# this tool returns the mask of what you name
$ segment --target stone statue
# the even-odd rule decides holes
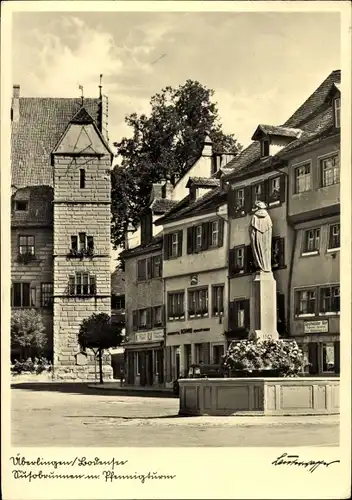
[[[272,272],[271,261],[272,233],[272,221],[266,209],[266,204],[260,200],[255,203],[256,210],[252,216],[249,228],[250,238],[255,262],[261,271],[268,272]]]

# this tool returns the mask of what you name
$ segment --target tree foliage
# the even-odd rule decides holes
[[[102,356],[105,349],[116,347],[120,345],[122,340],[121,329],[111,324],[111,320],[110,316],[104,313],[94,313],[88,318],[86,318],[82,321],[78,335],[78,341],[80,346],[83,350],[87,349],[92,349],[99,358],[100,383],[103,383]]]
[[[45,333],[45,328],[40,314],[34,309],[19,309],[17,310],[13,310],[11,316],[11,344],[13,348],[19,348],[21,352],[21,356],[26,358],[32,354],[33,351],[41,353],[47,344],[47,337]]]
[[[126,230],[130,227],[137,229],[141,212],[148,206],[152,183],[168,180],[174,182],[186,172],[191,164],[201,153],[206,135],[211,138],[215,152],[237,153],[241,148],[233,134],[227,135],[223,133],[218,114],[217,105],[211,100],[215,92],[196,81],[188,80],[177,88],[168,86],[152,97],[150,103],[151,110],[149,115],[133,113],[124,119],[132,131],[132,136],[114,144],[117,148],[117,154],[121,161],[114,169],[112,175],[112,240],[116,248],[123,244]]]

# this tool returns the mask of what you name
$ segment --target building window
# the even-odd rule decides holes
[[[111,298],[111,308],[114,309],[125,309],[125,295],[121,295],[117,296],[113,294]]]
[[[71,235],[71,246],[70,251],[71,255],[82,255],[86,254],[88,255],[92,255],[94,251],[94,238],[91,236],[87,236],[86,233],[79,233],[79,235]]]
[[[315,254],[319,253],[320,247],[320,228],[316,228],[314,229],[306,230],[304,233],[304,237],[303,254]]]
[[[328,249],[331,250],[336,250],[340,248],[340,224],[338,223],[339,224],[330,225],[329,230],[329,238]]]
[[[15,210],[18,211],[27,211],[28,209],[28,201],[22,200],[16,200],[15,203]]]
[[[181,257],[182,253],[183,231],[181,229],[179,232],[171,233],[164,235],[163,248],[164,246],[164,259],[167,260],[167,259]]]
[[[30,283],[26,282],[16,282],[12,284],[11,297],[11,307],[35,307],[36,299],[35,295],[36,293],[36,289],[30,287]]]
[[[214,346],[213,347],[213,364],[221,364],[222,358],[222,357],[224,354],[224,346],[222,345],[216,345]]]
[[[169,293],[168,296],[168,319],[173,320],[177,320],[184,319],[185,315],[184,306],[184,292],[178,292],[174,293]]]
[[[162,275],[162,266],[161,255],[156,255],[158,256],[150,257],[137,261],[137,281],[143,281],[149,279],[156,278],[160,278]]]
[[[340,128],[340,118],[341,106],[341,102],[340,97],[333,99],[334,111],[334,123],[336,128]]]
[[[230,254],[229,258],[230,262],[230,273],[233,275],[239,274],[243,274],[245,271],[245,246],[239,246],[230,250]]]
[[[256,202],[259,201],[264,201],[265,203],[265,194],[264,183],[260,183],[253,186],[252,187],[252,203],[254,208]]]
[[[295,192],[296,194],[305,192],[310,190],[311,188],[311,178],[310,163],[303,165],[295,168]]]
[[[324,343],[323,342],[321,351],[322,357],[322,372],[335,372],[335,350],[334,343]]]
[[[69,277],[69,295],[88,296],[92,296],[96,294],[96,280],[94,276],[87,272],[78,272]]]
[[[321,172],[322,186],[325,187],[337,184],[340,182],[340,174],[339,155],[337,154],[327,158],[320,160]]]
[[[163,324],[162,311],[163,306],[155,306],[153,309],[153,326],[156,327],[160,326]]]
[[[340,314],[340,286],[331,286],[327,287],[320,287],[320,309],[319,311],[321,315],[328,314]]]
[[[268,201],[269,205],[279,203],[280,201],[280,195],[281,177],[279,176],[275,177],[268,180],[269,186]]]
[[[229,330],[243,330],[249,328],[249,299],[238,299],[230,302],[229,321]]]
[[[224,304],[223,300],[224,294],[224,285],[217,285],[212,287],[212,312],[213,316],[217,316],[221,315],[224,311]]]
[[[158,278],[162,277],[162,264],[161,255],[157,255],[157,256],[152,257],[152,278]]]
[[[41,306],[44,307],[51,307],[53,302],[53,284],[51,283],[42,283],[41,286]]]
[[[85,188],[85,171],[84,169],[80,169],[80,189]]]
[[[235,190],[235,210],[238,211],[242,211],[244,208],[245,201],[244,188],[239,189]]]
[[[272,269],[285,267],[284,266],[284,238],[279,237],[276,237],[272,238]]]
[[[147,327],[147,309],[142,309],[138,311],[138,328],[142,329]]]
[[[196,226],[196,251],[197,251],[201,250],[202,246],[202,225],[198,225],[200,226]]]
[[[190,318],[195,317],[200,317],[208,315],[208,287],[194,290],[189,290],[188,295],[188,314]]]
[[[260,144],[261,146],[261,157],[267,157],[269,156],[270,148],[270,144],[268,139],[263,139]]]
[[[34,256],[35,252],[35,241],[34,236],[24,236],[20,235],[19,238],[19,254],[22,255]]]
[[[215,221],[211,222],[211,247],[215,247],[214,248],[218,247],[219,243],[219,221]]]
[[[171,256],[173,257],[177,257],[179,254],[179,244],[178,233],[173,233],[172,235],[172,239]]]
[[[306,289],[308,290],[303,290],[296,292],[296,316],[314,316],[316,313],[316,289]]]

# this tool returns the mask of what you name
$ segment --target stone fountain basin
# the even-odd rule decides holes
[[[299,377],[295,378],[273,377],[252,377],[248,378],[223,378],[201,379],[179,379],[180,395],[179,415],[188,416],[199,415],[229,416],[244,415],[306,415],[339,414],[340,410],[339,399],[340,381],[339,377]]]

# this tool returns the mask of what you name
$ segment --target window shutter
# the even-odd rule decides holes
[[[219,221],[219,241],[218,246],[221,247],[223,246],[224,234],[224,221],[225,220],[221,219]]]
[[[162,325],[165,325],[165,305],[162,305],[161,308],[161,317]]]
[[[244,269],[245,273],[252,273],[254,270],[254,258],[252,249],[251,245],[247,245],[245,248],[244,255]]]
[[[193,252],[193,227],[188,227],[187,230],[187,254],[192,254]]]
[[[136,310],[135,309],[132,313],[132,325],[133,331],[136,331],[138,328],[138,311]]]
[[[89,276],[90,289],[90,293],[91,295],[95,295],[96,293],[96,277],[92,275]]]
[[[336,374],[340,374],[340,341],[336,341],[335,343],[334,341],[334,352],[335,368],[335,372]]]
[[[147,279],[151,279],[152,277],[152,258],[150,257],[146,259],[146,277]]]
[[[148,328],[152,328],[152,309],[151,307],[146,309],[146,327]]]
[[[261,198],[263,202],[264,201],[267,205],[269,202],[270,184],[270,183],[269,179],[265,179],[262,184],[263,194]]]
[[[203,223],[202,226],[202,242],[201,249],[203,250],[207,250],[209,245],[209,223]]]
[[[281,175],[280,178],[280,201],[281,203],[285,202],[286,188],[286,177],[285,175]]]
[[[229,269],[229,273],[231,277],[234,273],[235,263],[235,249],[233,248],[229,250],[229,264],[228,262]]]
[[[247,300],[244,300],[244,320],[245,328],[250,328],[250,303],[249,299],[245,299]]]
[[[181,230],[179,231],[178,232],[178,257],[182,256],[183,240],[183,231]]]
[[[246,186],[244,192],[244,210],[246,213],[250,213],[252,209],[252,193],[251,186]]]
[[[280,251],[279,256],[279,265],[280,267],[284,267],[285,263],[285,240],[284,238],[280,238],[279,241],[279,247]]]
[[[164,259],[164,260],[168,260],[169,258],[169,236],[167,233],[165,236],[164,234],[163,241]]]
[[[236,205],[235,190],[231,187],[230,187],[227,194],[228,210],[228,216],[230,217],[234,217],[235,215],[235,203]]]
[[[236,327],[236,307],[235,309],[236,303],[234,302],[230,302],[229,305],[228,324],[228,330],[230,331],[235,329]]]

